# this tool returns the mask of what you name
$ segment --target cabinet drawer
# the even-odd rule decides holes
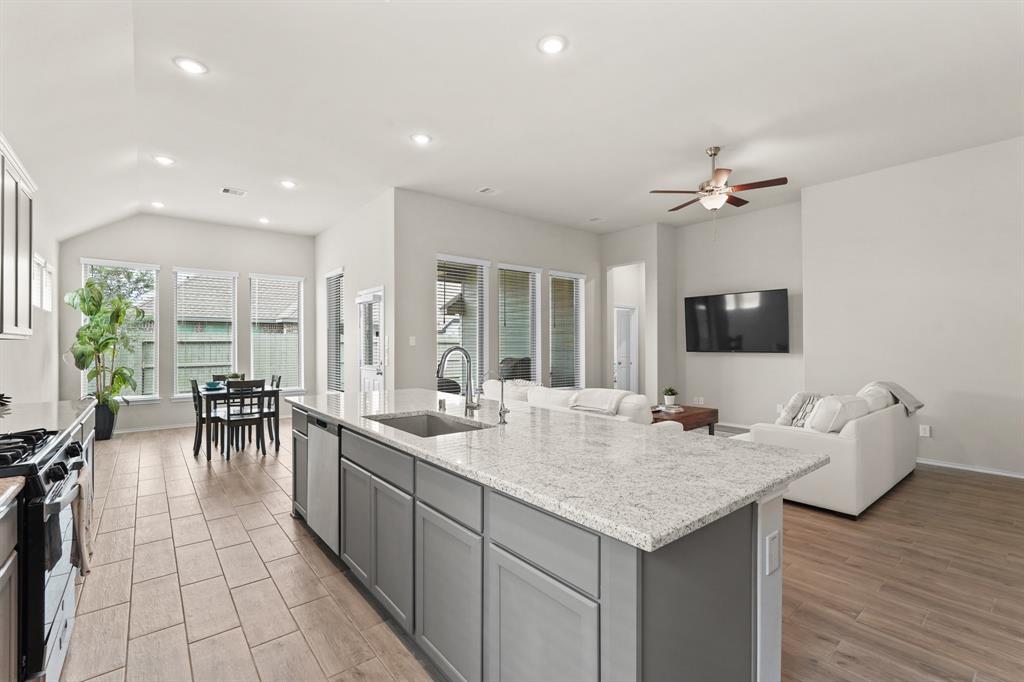
[[[295,407],[293,407],[291,412],[292,416],[292,430],[303,434],[307,434],[307,414],[306,412]]]
[[[417,497],[439,511],[479,533],[483,532],[483,491],[482,486],[417,460],[416,465],[416,485]]]
[[[342,456],[358,464],[366,470],[397,487],[411,493],[414,489],[414,459],[410,456],[344,429],[342,435]]]
[[[487,521],[492,539],[500,544],[596,598],[599,591],[599,536],[565,521],[489,490],[489,513]]]

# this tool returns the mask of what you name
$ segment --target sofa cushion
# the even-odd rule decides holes
[[[865,416],[870,412],[867,401],[854,395],[830,395],[820,399],[807,419],[804,428],[824,433],[839,432],[850,421]]]
[[[617,415],[621,402],[632,393],[624,390],[600,388],[590,388],[577,391],[569,403],[569,407],[573,409],[600,413],[607,415]]]
[[[631,394],[623,399],[619,407],[618,416],[627,419],[631,422],[641,424],[651,424],[653,421],[653,417],[650,404],[646,396],[642,394]]]
[[[568,408],[570,402],[575,395],[575,391],[541,386],[534,386],[527,389],[527,401],[532,404],[547,407],[559,407]]]
[[[875,412],[879,410],[884,409],[896,403],[895,398],[891,392],[880,386],[873,384],[869,384],[856,393],[857,397],[864,399],[868,404],[869,412]]]

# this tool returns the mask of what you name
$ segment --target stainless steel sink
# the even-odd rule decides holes
[[[431,413],[424,413],[415,415],[368,417],[370,419],[393,428],[424,438],[434,437],[443,435],[491,428],[494,425],[479,423],[468,423],[437,414]]]

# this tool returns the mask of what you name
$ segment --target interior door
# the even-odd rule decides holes
[[[614,337],[615,341],[613,363],[613,386],[618,389],[638,392],[638,325],[636,308],[624,306],[616,306],[614,312]]]
[[[383,391],[385,384],[385,361],[386,353],[384,327],[384,298],[383,287],[361,292],[357,298],[360,340],[360,388],[363,393]]]

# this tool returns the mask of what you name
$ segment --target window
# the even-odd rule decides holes
[[[52,265],[47,264],[42,273],[42,309],[49,312],[53,310],[54,284],[56,276],[55,271]]]
[[[497,314],[499,372],[504,379],[521,379],[534,381],[539,378],[538,303],[538,271],[500,265],[498,272],[498,304]]]
[[[480,386],[486,373],[484,362],[486,355],[485,324],[486,316],[486,279],[488,266],[487,262],[443,256],[439,256],[437,261],[436,290],[436,358],[438,363],[442,354],[452,346],[461,345],[468,351],[473,363],[476,385]],[[438,380],[438,389],[449,392],[456,392],[461,389],[464,380],[465,370],[461,355],[450,356],[443,378]]]
[[[46,268],[45,260],[37,254],[33,256],[31,272],[31,302],[33,307],[38,308],[42,307],[43,292],[42,292],[44,272]]]
[[[326,278],[326,308],[327,330],[327,391],[344,391],[344,341],[345,337],[343,305],[344,299],[344,277],[343,272],[330,273]]]
[[[175,392],[178,396],[191,394],[190,380],[195,379],[201,383],[211,380],[213,374],[229,374],[235,369],[235,343],[236,273],[175,269]]]
[[[583,324],[583,296],[584,276],[552,272],[550,279],[550,386],[558,388],[580,388],[584,387],[583,366],[584,351]]]
[[[151,398],[159,396],[158,327],[158,266],[150,265],[83,259],[83,282],[90,278],[97,282],[108,296],[120,295],[143,310],[144,316],[141,321],[126,324],[126,331],[131,339],[131,348],[122,348],[117,354],[116,365],[131,368],[137,385],[136,390],[126,389],[122,395]],[[52,306],[52,268],[43,268],[42,304],[45,310],[48,302]],[[86,380],[86,373],[82,372],[82,393],[86,394],[95,390],[95,380]]]
[[[303,282],[301,278],[280,276],[250,275],[251,338],[251,378],[265,378],[269,380],[273,374],[281,374],[281,387],[285,389],[301,389],[303,384],[302,339],[302,316]]]

